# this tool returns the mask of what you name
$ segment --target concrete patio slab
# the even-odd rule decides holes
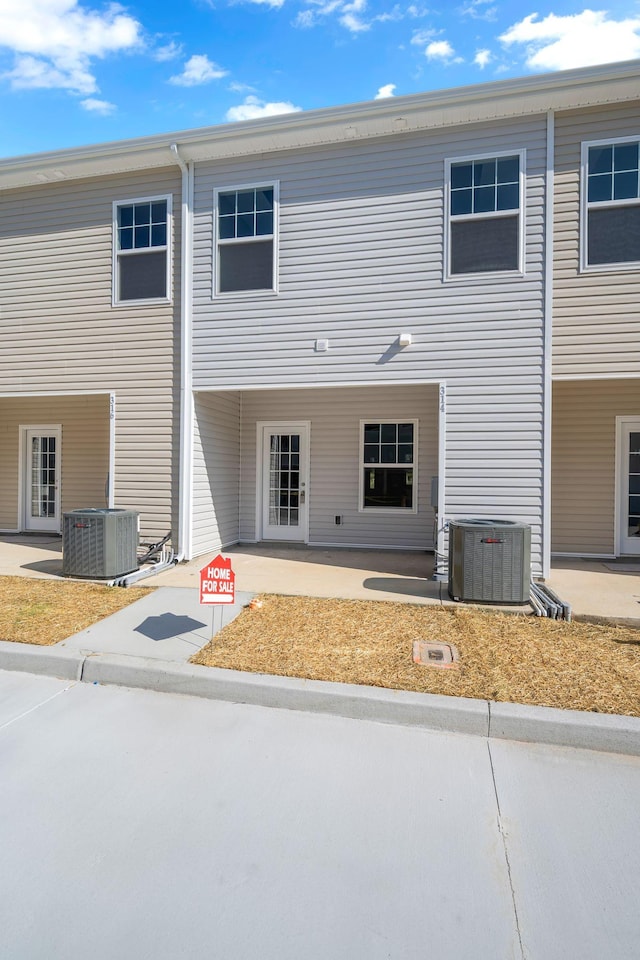
[[[574,616],[636,621],[640,626],[640,562],[615,564],[609,561],[565,559],[558,558],[553,564],[549,585],[563,600],[567,600],[571,605]]]
[[[62,578],[62,540],[61,536],[45,535],[3,534],[0,538],[0,575],[11,576],[20,576],[43,579]]]
[[[231,557],[236,579],[236,586],[253,593],[276,593],[289,595],[327,597],[350,599],[378,599],[427,603],[441,603],[446,591],[446,585],[430,580],[434,567],[433,555],[420,552],[333,549],[270,545],[234,546],[225,549],[224,554]],[[205,556],[162,573],[152,580],[145,582],[149,585],[198,586],[200,570],[208,558]]]

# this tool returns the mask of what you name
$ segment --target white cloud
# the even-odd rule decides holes
[[[448,61],[454,58],[455,51],[447,40],[440,41],[434,41],[428,44],[425,51],[425,55],[427,59]]]
[[[248,93],[255,92],[255,88],[247,84],[235,81],[231,81],[228,85],[228,89],[233,92],[240,93]]]
[[[317,20],[317,16],[315,11],[309,9],[299,12],[293,22],[294,26],[305,29],[315,26]]]
[[[183,46],[175,41],[172,41],[164,45],[156,48],[153,53],[153,59],[159,62],[167,62],[176,59],[181,56],[183,50]]]
[[[462,14],[478,20],[495,21],[497,17],[497,6],[490,6],[493,0],[469,0],[465,2],[459,12]]]
[[[413,34],[411,40],[411,44],[421,46],[426,44],[437,35],[437,31],[434,29],[427,29],[418,31]]]
[[[245,0],[245,2],[249,2],[258,5],[262,5],[269,6],[273,8],[279,8],[283,6],[285,0]]]
[[[246,97],[244,103],[238,106],[230,108],[226,114],[226,120],[234,122],[255,119],[295,112],[299,112],[302,108],[294,105],[290,102],[266,102],[253,95]]]
[[[367,5],[367,0],[352,0],[352,2],[343,4],[341,10],[339,21],[345,28],[354,33],[364,32],[370,29],[370,24],[363,21],[359,14],[364,13]]]
[[[8,0],[0,0],[0,46],[17,54],[13,69],[4,74],[14,88],[64,88],[76,93],[89,94],[97,91],[97,84],[91,69],[91,61],[116,52],[130,50],[141,42],[141,24],[115,3],[99,12],[80,5],[76,0],[23,0],[19,3]]]
[[[487,49],[481,49],[476,52],[473,63],[478,66],[483,70],[493,58],[491,52]]]
[[[365,22],[355,15],[350,13],[346,13],[339,18],[339,21],[343,27],[353,33],[364,32],[370,30],[370,24]]]
[[[391,11],[380,14],[373,17],[373,21],[378,22],[391,22],[403,20],[405,15],[399,6],[395,5]]]
[[[520,44],[525,45],[527,66],[535,70],[557,70],[625,60],[640,57],[640,18],[617,20],[609,19],[606,11],[594,11],[587,9],[578,14],[565,16],[548,15],[542,20],[537,20],[538,14],[530,14],[507,30],[499,38],[505,45]]]
[[[107,116],[116,111],[116,105],[107,101],[93,98],[88,98],[81,101],[81,106],[86,110],[90,112],[94,112],[104,116]]]
[[[374,99],[378,100],[381,99],[393,97],[396,86],[395,84],[387,84],[380,87]]]
[[[342,26],[350,32],[356,34],[370,30],[373,23],[382,23],[402,20],[407,15],[417,15],[417,8],[410,8],[413,12],[408,11],[404,12],[398,3],[389,10],[373,16],[367,16],[367,0],[318,0],[307,0],[308,8],[298,12],[293,22],[294,27],[307,28],[315,27],[324,18],[335,15]]]
[[[227,75],[228,71],[209,59],[207,55],[193,55],[185,64],[182,74],[170,77],[169,82],[173,84],[187,87],[199,85],[221,78]]]

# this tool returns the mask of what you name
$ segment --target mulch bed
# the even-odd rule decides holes
[[[120,589],[92,583],[0,576],[0,640],[46,645],[54,644],[88,627],[147,594],[148,590],[141,588]]]
[[[194,657],[191,662],[237,670],[382,687],[606,713],[640,716],[640,632],[629,627],[551,621],[530,616],[493,613],[466,607],[449,608],[384,602],[336,600],[264,595],[262,609],[245,611]],[[429,640],[455,644],[460,654],[459,667],[444,670],[412,663],[413,640]]]

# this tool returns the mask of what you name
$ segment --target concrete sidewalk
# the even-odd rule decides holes
[[[200,604],[198,591],[192,588],[161,587],[99,622],[49,649],[82,654],[113,654],[169,662],[187,662],[194,654],[211,640],[215,633],[234,619],[251,599],[253,594],[236,591],[235,604],[208,606]]]

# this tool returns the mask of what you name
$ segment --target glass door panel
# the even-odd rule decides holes
[[[60,428],[27,429],[25,435],[25,452],[26,456],[25,471],[25,529],[32,531],[60,531],[59,498]]]
[[[622,424],[620,460],[620,507],[619,516],[620,552],[627,555],[640,554],[640,420],[630,420]]]
[[[301,541],[306,540],[306,466],[307,432],[306,425],[276,425],[263,428],[263,512],[262,535],[263,539],[275,539]]]
[[[637,538],[640,546],[640,431],[629,431],[629,444],[627,486],[626,519],[626,537],[631,538]]]

